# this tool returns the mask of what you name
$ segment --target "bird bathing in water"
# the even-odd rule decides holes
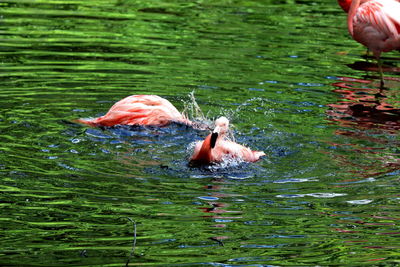
[[[104,116],[91,119],[78,119],[77,122],[92,126],[103,126],[128,125],[143,125],[165,126],[173,122],[189,125],[193,123],[189,120],[172,105],[168,100],[156,95],[131,95],[115,103]]]
[[[348,13],[347,23],[349,32],[353,38],[353,39],[367,47],[373,54],[378,61],[381,83],[383,86],[383,78],[382,65],[380,57],[381,53],[400,49],[400,0],[338,0],[338,2],[344,11]]]
[[[202,141],[197,142],[195,146],[193,154],[190,159],[190,165],[202,165],[214,163],[218,163],[231,159],[252,162],[258,161],[265,153],[261,151],[253,151],[246,147],[236,143],[228,139],[227,134],[229,130],[229,120],[225,117],[221,117],[215,121],[215,129]]]

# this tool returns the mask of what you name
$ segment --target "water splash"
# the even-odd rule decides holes
[[[212,129],[213,121],[208,118],[204,114],[200,107],[196,101],[194,94],[194,90],[188,94],[189,101],[183,101],[184,107],[182,114],[187,118],[193,122],[193,127],[200,130],[210,130]]]
[[[209,114],[205,115],[198,104],[194,95],[194,91],[188,93],[189,101],[183,102],[184,106],[182,113],[186,118],[190,119],[193,123],[193,128],[200,130],[207,130],[212,131],[214,128],[214,123],[217,118],[213,118],[209,116]],[[235,142],[234,131],[232,130],[236,127],[230,122],[230,127],[226,135],[226,139]],[[232,115],[237,112],[227,110],[223,110],[222,114],[226,117],[231,121],[234,116]],[[188,150],[189,149],[193,150],[196,142],[195,142],[188,146]]]

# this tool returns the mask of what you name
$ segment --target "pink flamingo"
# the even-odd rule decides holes
[[[103,126],[126,125],[147,125],[164,126],[172,122],[177,122],[189,125],[193,123],[189,120],[181,113],[167,100],[161,97],[154,95],[131,95],[115,103],[105,115],[97,118],[89,119],[78,119],[77,122],[93,126]]]
[[[380,58],[381,52],[388,52],[393,50],[400,49],[400,0],[338,0],[338,2],[344,11],[348,13],[347,23],[349,32],[352,35],[353,39],[367,47],[374,55],[377,58],[380,72],[381,83],[383,86],[383,81],[382,64]]]
[[[229,129],[229,120],[225,117],[221,117],[215,121],[215,128],[212,133],[207,136],[204,141],[199,141],[195,146],[194,152],[190,160],[191,163],[200,164],[205,164],[216,163],[224,161],[224,159],[237,159],[249,162],[254,162],[260,159],[265,153],[261,151],[253,151],[248,148],[229,140],[226,135]]]

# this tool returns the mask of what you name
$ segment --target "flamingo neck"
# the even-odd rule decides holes
[[[200,160],[208,163],[212,161],[212,156],[211,139],[211,135],[213,134],[209,134],[204,140],[197,158]]]
[[[189,126],[193,125],[193,122],[188,119],[184,116],[183,115],[183,119],[181,119],[178,121],[184,124]]]
[[[338,2],[342,9],[347,13],[348,13],[352,2],[352,0],[338,0]]]
[[[353,36],[353,19],[356,13],[358,8],[360,5],[360,0],[353,0],[351,3],[350,8],[348,12],[348,16],[347,21],[349,33]]]

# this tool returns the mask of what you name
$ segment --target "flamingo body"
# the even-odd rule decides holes
[[[204,164],[217,163],[224,161],[226,159],[237,159],[249,162],[254,162],[260,159],[265,153],[261,151],[253,151],[250,149],[227,139],[226,134],[228,130],[229,125],[229,121],[226,117],[222,117],[215,121],[216,126],[213,132],[206,137],[204,141],[201,141],[196,144],[193,154],[191,157],[190,161],[196,163]]]
[[[105,115],[94,119],[78,119],[77,122],[78,122],[92,126],[103,126],[126,125],[147,125],[164,126],[172,122],[178,122],[190,125],[192,123],[182,114],[167,100],[161,97],[154,95],[131,95],[115,103]]]
[[[337,0],[344,11],[348,13],[348,19],[347,21],[349,33],[352,35],[353,39],[362,44],[372,51],[375,57],[379,59],[382,52],[388,52],[396,49],[400,49],[400,2],[397,0]]]

